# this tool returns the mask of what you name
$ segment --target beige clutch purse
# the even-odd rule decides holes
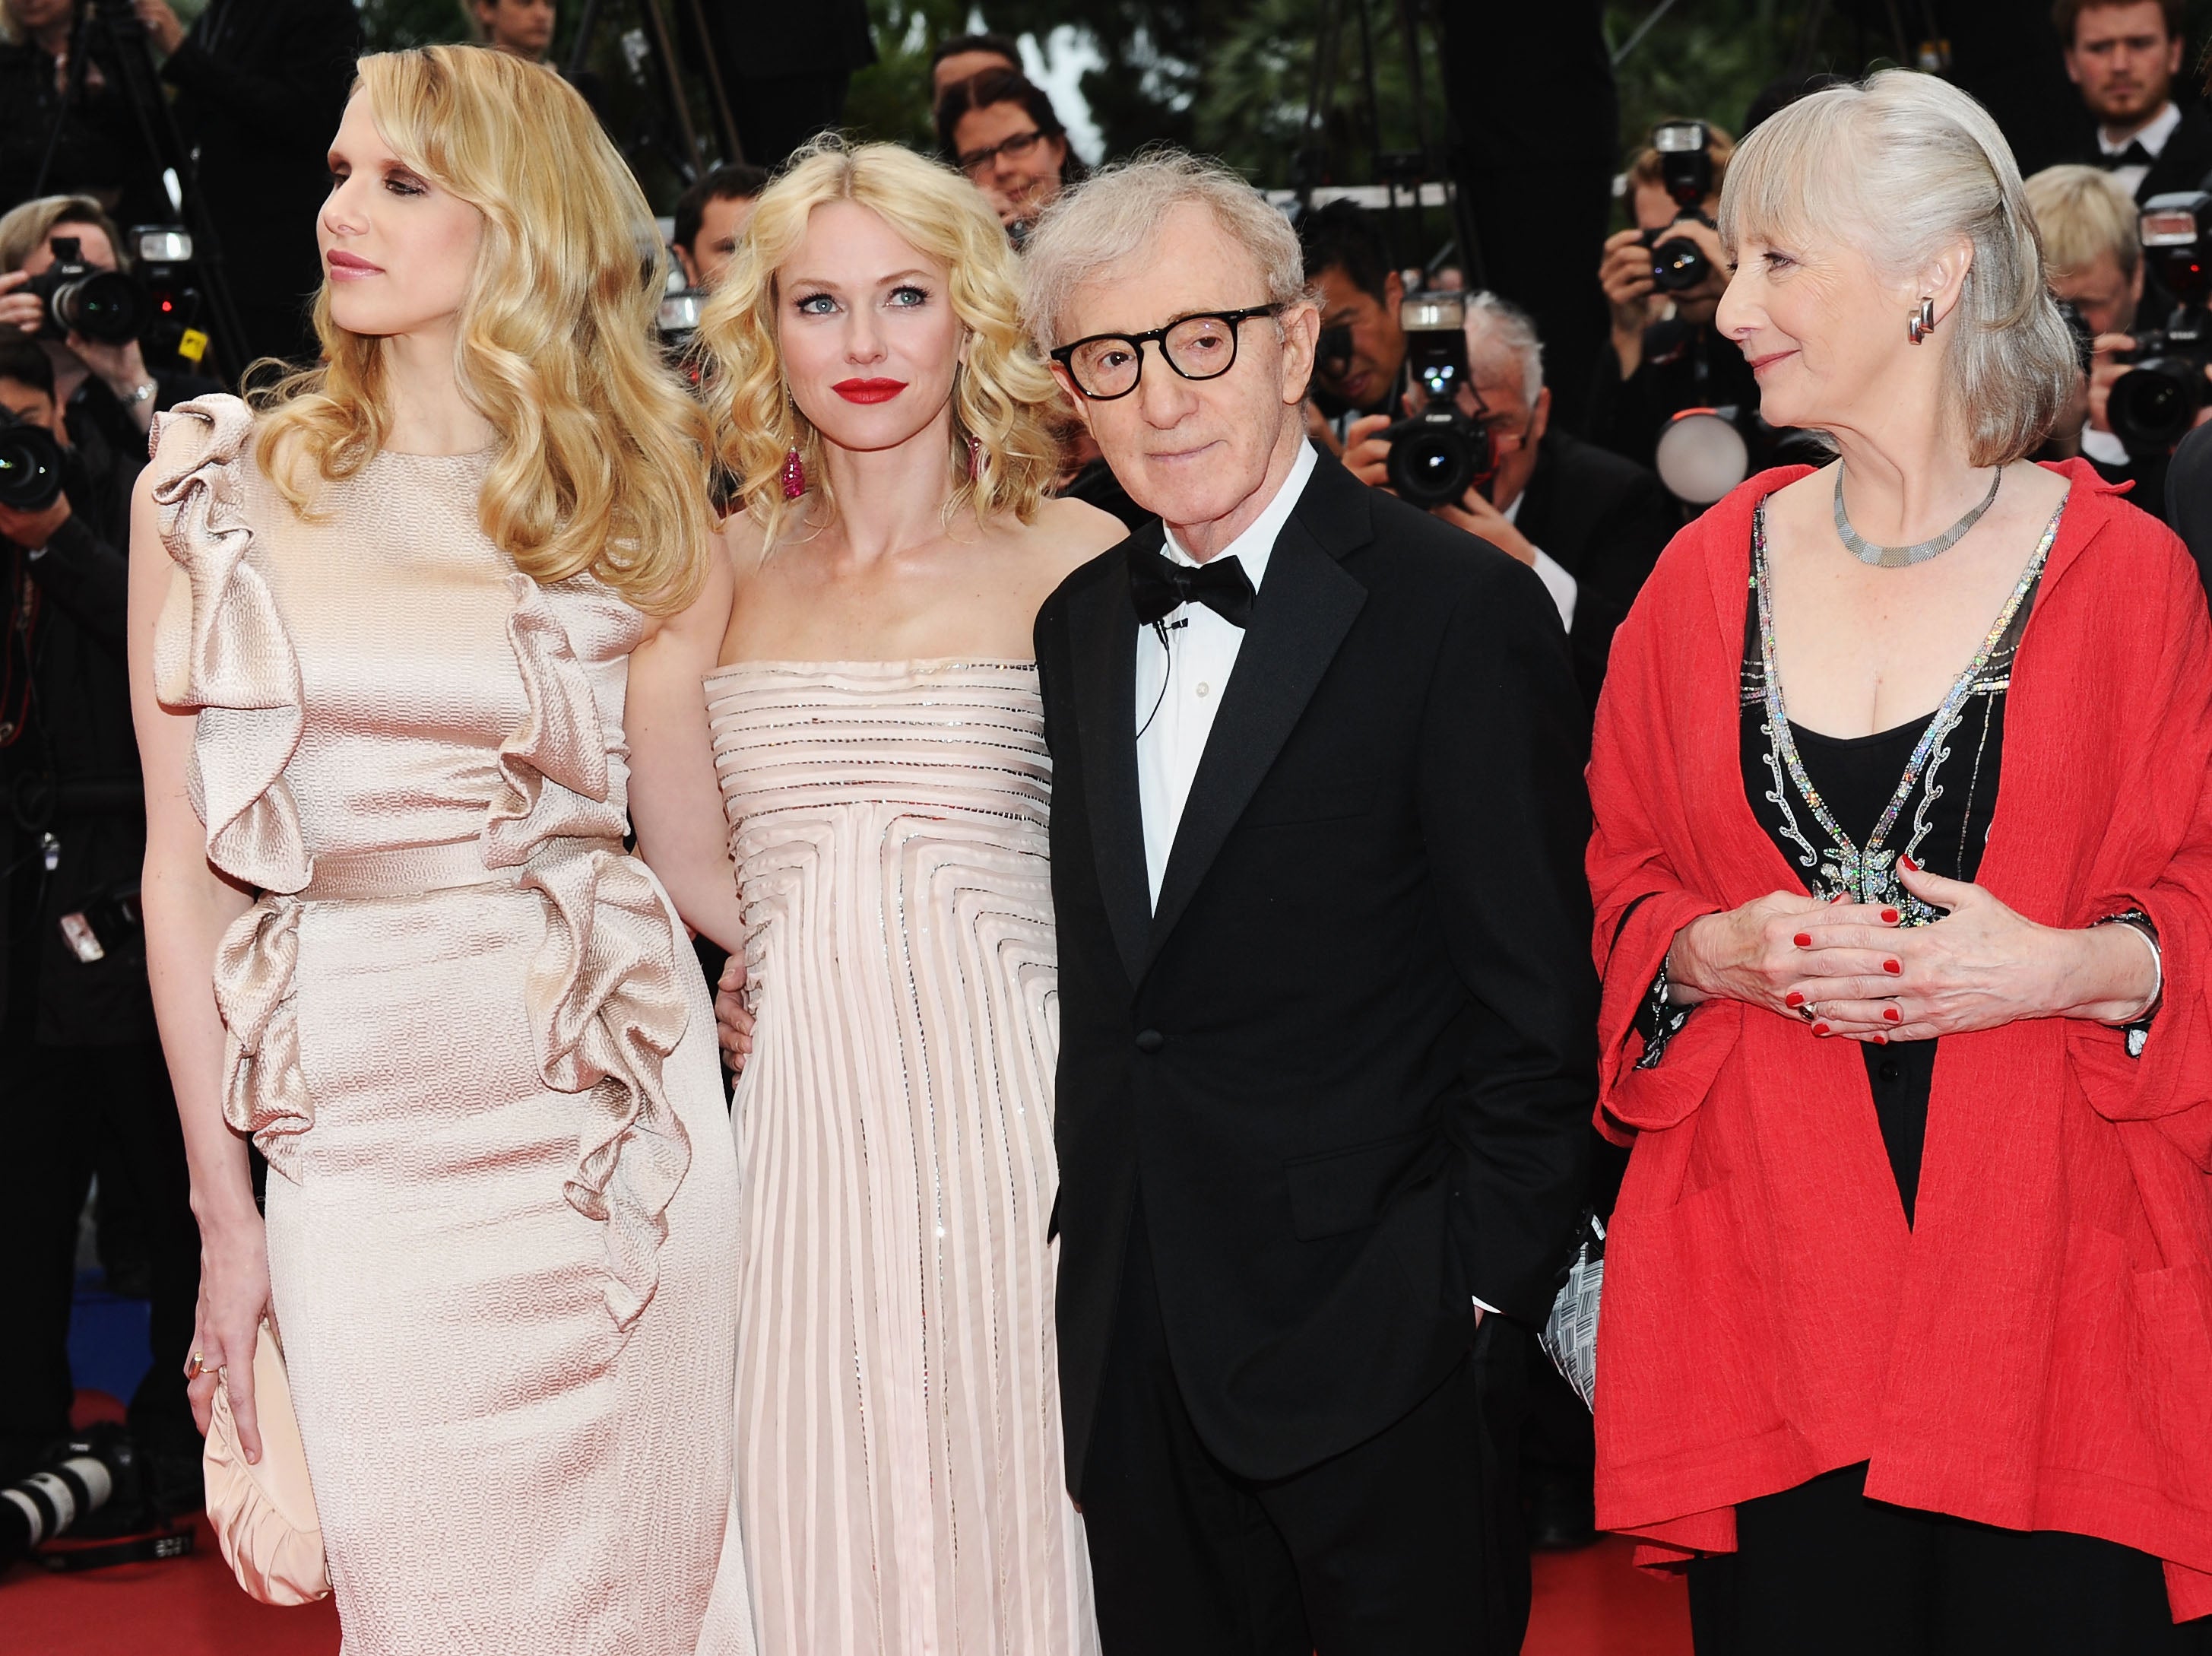
[[[242,1588],[256,1600],[275,1605],[298,1605],[322,1598],[331,1590],[319,1523],[281,1349],[267,1319],[260,1324],[253,1362],[254,1391],[263,1453],[258,1465],[246,1463],[224,1385],[216,1386],[204,1458],[207,1517]]]

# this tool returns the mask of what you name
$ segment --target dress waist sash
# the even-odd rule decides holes
[[[303,901],[368,900],[409,897],[471,886],[519,884],[526,873],[551,862],[602,851],[622,856],[625,850],[620,839],[574,837],[548,839],[524,865],[495,869],[485,866],[482,838],[368,852],[316,855],[310,883],[296,894]]]

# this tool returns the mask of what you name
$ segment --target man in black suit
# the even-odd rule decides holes
[[[1468,489],[1460,502],[1434,508],[1435,516],[1481,538],[1534,569],[1550,592],[1569,635],[1576,675],[1586,709],[1594,714],[1613,637],[1668,540],[1681,526],[1681,513],[1651,471],[1551,426],[1552,392],[1545,381],[1542,344],[1528,314],[1487,292],[1466,296],[1467,382],[1457,393],[1461,412],[1480,423],[1490,435],[1496,471]],[[1345,463],[1357,478],[1374,487],[1386,487],[1389,444],[1370,433],[1346,449]],[[1418,385],[1409,395],[1416,407],[1425,401]]]
[[[2212,166],[2212,119],[2197,104],[2185,109],[2172,100],[2172,84],[2185,57],[2185,0],[2056,0],[2052,20],[2064,50],[2065,64],[2095,128],[2094,143],[2079,159],[2109,168],[2139,204],[2159,194],[2199,189]]]
[[[1305,443],[1301,411],[1319,327],[1290,228],[1227,169],[1169,153],[1107,171],[1047,215],[1024,255],[1033,324],[1102,452],[1133,497],[1165,520],[1074,573],[1041,609],[1035,634],[1054,784],[1053,882],[1060,950],[1058,1338],[1069,1485],[1083,1510],[1109,1656],[1399,1656],[1518,1650],[1528,1587],[1511,1480],[1528,1328],[1547,1312],[1577,1230],[1595,1085],[1581,712],[1555,612],[1528,567],[1356,481]]]

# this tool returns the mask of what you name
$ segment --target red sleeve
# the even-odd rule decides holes
[[[1664,1062],[1644,1071],[1635,1068],[1644,1045],[1636,1024],[1650,989],[1676,933],[1690,920],[1728,905],[1695,888],[1668,849],[1688,842],[1676,768],[1681,756],[1668,716],[1683,702],[1680,685],[1670,681],[1691,652],[1680,648],[1680,634],[1693,624],[1682,612],[1704,595],[1692,589],[1706,577],[1692,531],[1672,547],[1615,638],[1597,715],[1589,779],[1595,823],[1587,867],[1595,904],[1594,955],[1602,982],[1599,1023],[1600,1094],[1595,1125],[1613,1142],[1628,1144],[1636,1131],[1674,1126],[1698,1107],[1741,1029],[1742,1008],[1734,1002],[1702,1003],[1668,1044]],[[1661,638],[1676,639],[1676,647],[1662,650]]]
[[[2068,1055],[2094,1108],[2111,1120],[2155,1122],[2199,1166],[2212,1172],[2212,1007],[2207,975],[2212,965],[2212,629],[2197,569],[2171,534],[2145,520],[2138,532],[2167,544],[2146,548],[2142,577],[2127,593],[2133,624],[2158,641],[2142,692],[2115,697],[2121,716],[2139,734],[2128,777],[2121,788],[2090,902],[2071,919],[2077,925],[2132,908],[2148,914],[2158,933],[2163,971],[2162,1000],[2140,1058],[2129,1056],[2124,1032],[2084,1020],[2069,1020]]]

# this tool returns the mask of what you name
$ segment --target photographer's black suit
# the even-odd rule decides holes
[[[1109,1655],[1517,1650],[1528,1601],[1510,1467],[1526,1330],[1494,1315],[1477,1332],[1471,1295],[1531,1324],[1547,1312],[1582,1204],[1595,1069],[1582,715],[1551,600],[1528,569],[1356,479],[1324,457],[1278,538],[1152,907],[1143,839],[1128,550],[1161,547],[1158,525],[1076,571],[1041,609],[1035,632],[1054,782],[1051,866],[1060,951],[1058,1332],[1069,1487],[1085,1507]]]
[[[1575,578],[1577,588],[1570,646],[1586,710],[1594,714],[1613,638],[1668,541],[1681,527],[1681,511],[1650,470],[1553,428],[1541,440],[1536,465],[1521,497],[1514,527]]]

